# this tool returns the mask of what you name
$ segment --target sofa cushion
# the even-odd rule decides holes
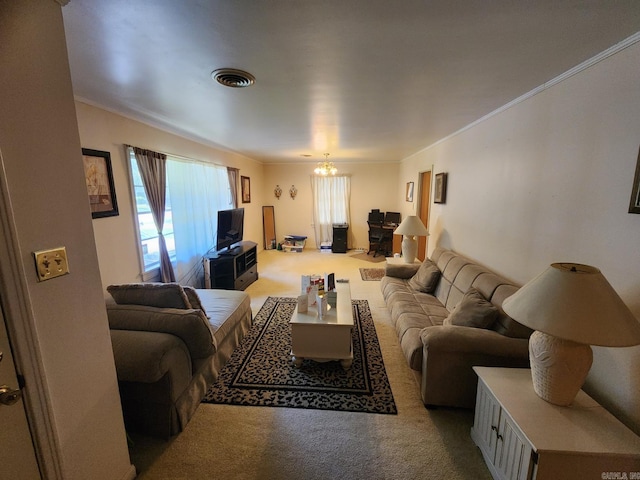
[[[193,359],[204,358],[216,352],[216,341],[209,321],[202,310],[162,308],[131,304],[121,305],[107,305],[109,325],[111,329],[161,332],[177,336],[185,343]]]
[[[135,283],[111,285],[106,288],[117,304],[142,305],[160,308],[167,308],[188,309],[192,308],[188,298],[182,286],[176,283],[148,283]]]
[[[464,295],[460,303],[456,306],[445,320],[443,324],[481,328],[488,328],[492,326],[498,316],[499,310],[482,296],[480,292],[471,287]]]
[[[412,289],[425,293],[431,293],[434,291],[441,274],[440,270],[438,268],[434,263],[427,259],[423,262],[418,270],[412,278],[407,282]]]
[[[205,312],[207,312],[208,320],[211,327],[218,345],[222,344],[223,340],[229,335],[231,335],[238,331],[238,325],[244,322],[247,315],[251,315],[251,301],[249,295],[242,291],[233,290],[211,289],[197,289],[200,298]]]
[[[198,294],[196,289],[190,286],[182,286],[183,289],[187,297],[190,304],[191,308],[196,309],[202,310],[207,317],[208,317],[207,313]]]

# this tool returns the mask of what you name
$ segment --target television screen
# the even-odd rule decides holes
[[[225,210],[218,211],[217,241],[216,248],[219,251],[231,246],[243,239],[244,209],[242,208],[235,209]]]

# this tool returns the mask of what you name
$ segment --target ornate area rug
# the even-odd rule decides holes
[[[367,281],[380,281],[385,274],[385,268],[361,268],[359,269],[362,280]]]
[[[299,368],[294,367],[290,359],[291,340],[289,321],[296,307],[296,298],[278,297],[269,297],[256,316],[253,326],[222,370],[216,383],[209,388],[202,402],[242,405],[303,408],[389,414],[396,414],[397,410],[387,376],[369,306],[366,300],[352,300],[354,316],[354,327],[352,331],[354,358],[351,368],[345,371],[338,361],[321,363],[305,359]]]

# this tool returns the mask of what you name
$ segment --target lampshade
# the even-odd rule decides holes
[[[640,324],[597,268],[591,266],[571,263],[555,263],[521,288],[516,293],[505,300],[502,307],[507,314],[518,322],[531,328],[562,339],[589,345],[620,347],[640,344]]]
[[[535,330],[529,340],[529,349],[532,379],[534,391],[543,399],[555,405],[564,406],[570,405],[586,379],[593,360],[591,345],[614,347],[632,346],[640,343],[640,324],[597,268],[591,266],[572,263],[554,263],[549,268],[529,282],[502,303],[502,309],[517,321]]]
[[[394,232],[396,234],[410,236],[425,236],[429,234],[427,229],[419,218],[415,215],[411,215],[404,218],[400,224]]]

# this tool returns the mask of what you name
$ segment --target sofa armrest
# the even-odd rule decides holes
[[[423,351],[421,381],[421,394],[423,402],[426,406],[434,405],[472,408],[475,404],[477,377],[471,367],[480,366],[518,368],[529,367],[528,340],[506,337],[494,331],[462,326],[432,326],[424,328],[421,332],[421,339],[423,343]]]
[[[156,332],[160,332],[174,335],[183,341],[193,359],[205,358],[216,352],[216,342],[208,320],[202,310],[188,309],[161,308],[138,305],[107,305],[107,312],[110,329]]]
[[[431,352],[457,352],[461,354],[468,353],[503,357],[528,358],[528,339],[506,337],[492,330],[453,325],[425,327],[421,332],[421,337],[424,347]]]
[[[420,267],[421,264],[393,264],[387,263],[385,267],[385,275],[388,276],[397,278],[406,279],[412,278]]]
[[[155,383],[171,371],[174,383],[179,384],[184,389],[191,378],[192,364],[188,349],[184,343],[177,337],[170,334],[157,332],[122,330],[110,330],[114,358],[118,380],[128,382]]]

